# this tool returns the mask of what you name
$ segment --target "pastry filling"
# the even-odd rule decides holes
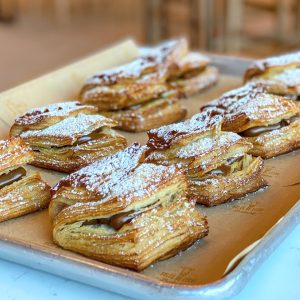
[[[102,129],[97,129],[97,130],[93,132],[88,135],[80,137],[77,140],[73,145],[74,146],[76,146],[87,143],[94,140],[100,139],[104,136],[103,135]]]
[[[284,127],[288,126],[299,118],[300,117],[295,116],[291,118],[286,120],[286,119],[281,120],[279,123],[267,126],[259,126],[250,128],[240,133],[242,136],[247,137],[255,137],[260,135],[271,131],[280,129]]]
[[[0,178],[0,189],[4,188],[4,187],[9,185],[20,180],[25,176],[26,176],[26,171],[24,168],[20,167],[16,169],[9,172],[9,173],[1,175]]]
[[[232,169],[232,165],[236,162],[238,162],[242,160],[244,158],[241,156],[237,156],[239,157],[234,157],[227,159],[227,160],[224,164],[213,170],[207,173],[206,175],[220,175],[224,176],[230,173]]]
[[[182,79],[189,79],[199,75],[201,73],[205,70],[206,66],[205,66],[201,68],[196,68],[188,70],[182,73],[172,76],[167,80],[169,81],[174,81]]]
[[[112,216],[108,218],[104,218],[96,219],[84,222],[83,226],[84,225],[107,225],[114,228],[115,230],[119,230],[121,228],[126,224],[130,222],[131,220],[137,216],[137,214],[132,214],[136,211],[132,210],[131,211],[120,213]]]

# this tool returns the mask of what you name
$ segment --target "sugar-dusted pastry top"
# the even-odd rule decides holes
[[[187,43],[185,39],[181,39],[177,40],[172,40],[164,43],[157,47],[151,48],[147,51],[140,57],[128,64],[124,65],[96,74],[87,80],[84,87],[93,86],[109,86],[123,83],[124,84],[137,80],[142,81],[148,81],[152,78],[156,80],[163,76],[165,72],[175,59],[179,58],[187,52]]]
[[[187,55],[188,55],[188,44],[186,39],[183,38],[179,39],[171,40],[164,42],[157,46],[152,48],[148,48],[147,50],[142,53],[141,57],[148,59],[154,63],[160,68],[162,72],[169,72],[175,67],[177,63]]]
[[[80,137],[88,135],[94,131],[101,128],[106,127],[112,127],[116,125],[116,122],[103,116],[99,115],[91,115],[79,114],[79,115],[65,119],[60,122],[41,130],[30,130],[25,132],[21,134],[22,139],[23,138],[33,146],[35,145],[40,146],[54,146],[58,147],[62,146],[73,145],[77,140]]]
[[[50,213],[53,217],[59,213],[60,202],[64,202],[66,198],[70,197],[71,202],[67,202],[71,207],[72,214],[79,215],[81,209],[89,210],[102,211],[110,212],[114,214],[124,209],[129,205],[136,210],[141,206],[145,206],[145,201],[151,197],[153,203],[161,199],[153,197],[160,189],[165,189],[169,184],[173,185],[177,181],[175,180],[178,176],[182,179],[182,171],[175,166],[165,166],[146,163],[141,163],[144,159],[147,148],[138,144],[133,144],[132,146],[109,157],[105,158],[62,179],[52,190],[52,201]],[[75,197],[76,193],[81,193],[85,193],[85,198]]]
[[[16,119],[14,124],[11,129],[11,135],[18,135],[27,130],[33,130],[42,129],[49,126],[59,122],[68,117],[72,116],[74,117],[81,113],[91,114],[97,112],[96,107],[81,104],[77,101],[72,101],[66,102],[52,104],[38,108],[32,109]]]
[[[30,147],[25,144],[23,140],[17,137],[16,138],[12,138],[9,140],[1,140],[0,143],[0,174],[4,174],[7,170],[17,168],[25,164],[29,163],[33,161],[33,153]]]
[[[186,72],[191,72],[197,70],[202,71],[209,64],[210,60],[209,58],[202,54],[197,52],[189,52],[188,54],[176,62],[175,67],[169,78],[173,76],[178,76],[183,74]]]
[[[246,71],[244,77],[245,81],[247,81],[254,77],[258,76],[262,74],[271,69],[277,70],[281,70],[285,68],[287,68],[300,67],[300,51],[296,52],[283,55],[271,57],[268,58],[255,61]]]
[[[179,123],[163,126],[159,128],[148,131],[148,135],[149,139],[147,144],[151,149],[155,149],[159,150],[168,148],[175,144],[180,143],[181,140],[190,138],[210,132],[217,130],[220,128],[222,121],[222,117],[218,115],[215,115],[210,112],[205,112],[194,115],[191,119],[186,121]]]
[[[160,190],[164,190],[167,186],[176,184],[177,180],[185,180],[181,170],[174,165],[169,166],[165,166],[147,163],[144,163],[139,166],[120,180],[116,181],[114,177],[111,177],[98,187],[100,194],[105,195],[101,197],[96,201],[92,201],[78,202],[64,209],[63,212],[66,215],[76,216],[76,220],[81,215],[85,220],[87,212],[91,218],[93,212],[99,216],[116,214],[131,209],[138,211],[139,209],[160,201],[165,202],[166,198],[154,197]],[[169,193],[177,193],[173,190],[170,190]]]
[[[64,187],[70,187],[74,188],[79,187],[84,187],[93,197],[106,196],[109,190],[105,190],[105,182],[113,182],[117,184],[121,182],[122,178],[131,172],[144,161],[147,148],[148,147],[135,143],[125,149],[110,156],[97,161],[66,177],[60,180],[60,182],[53,187],[54,198],[58,195],[54,194],[60,189]]]
[[[237,134],[232,132],[221,132],[214,136],[210,135],[203,137],[199,142],[190,143],[178,149],[176,156],[181,159],[200,157],[204,156],[222,148],[224,149],[224,151],[234,145],[246,146],[249,150],[251,148],[251,144]]]
[[[258,84],[248,84],[240,88],[230,91],[219,98],[208,103],[208,104],[201,108],[202,111],[210,111],[224,116],[222,127],[225,130],[237,132],[242,132],[252,127],[273,125],[284,119],[288,119],[300,112],[299,106],[294,101],[289,98],[279,96],[267,93],[262,85]]]

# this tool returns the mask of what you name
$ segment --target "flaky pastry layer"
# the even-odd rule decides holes
[[[254,62],[246,71],[244,77],[245,82],[250,80],[255,82],[259,82],[266,86],[268,90],[272,93],[283,95],[300,95],[300,82],[299,78],[300,72],[300,52],[293,53],[264,59]]]
[[[129,64],[118,67],[95,75],[87,80],[80,92],[79,98],[81,102],[95,105],[101,111],[119,110],[157,98],[163,93],[169,90],[165,83],[166,77],[176,61],[186,54],[187,50],[187,43],[185,39],[179,40],[169,41],[162,44],[155,48],[151,49]]]
[[[118,184],[126,177],[134,171],[140,164],[144,162],[147,149],[148,148],[137,143],[135,143],[125,149],[95,162],[79,170],[60,180],[52,189],[52,200],[49,209],[50,216],[53,218],[64,208],[77,202],[94,201],[107,197],[110,192],[110,188]]]
[[[253,148],[248,152],[256,156],[260,156],[264,158],[268,158],[276,156],[285,153],[290,152],[299,148],[300,148],[300,118],[299,118],[293,122],[289,125],[276,130],[271,131],[255,137],[247,137],[246,139],[253,144]]]
[[[217,83],[219,77],[219,73],[217,68],[211,66],[207,66],[205,69],[198,74],[195,75],[187,78],[179,78],[175,80],[169,81],[170,86],[178,91],[179,95],[179,97],[188,97],[196,94],[201,92]]]
[[[140,271],[144,269],[155,261],[168,258],[187,248],[197,240],[207,235],[208,231],[207,220],[197,212],[192,204],[183,199],[178,199],[165,207],[161,205],[151,208],[139,215],[130,222],[122,227],[120,231],[114,232],[102,226],[96,225],[84,225],[83,221],[65,224],[59,216],[54,226],[53,236],[55,242],[64,248],[68,249],[107,263]]]
[[[17,168],[25,164],[32,162],[34,158],[34,155],[30,147],[24,143],[24,142],[21,138],[15,137],[17,138],[12,138],[9,140],[4,140],[0,141],[0,175],[4,173],[10,169]]]
[[[34,146],[34,161],[30,164],[40,167],[68,173],[74,172],[101,158],[108,156],[121,150],[127,146],[127,142],[124,137],[109,129],[105,129],[102,133],[100,138],[80,145],[60,147],[61,148],[53,147],[40,147]]]
[[[234,170],[234,166],[231,168],[233,169],[228,175],[200,175],[198,176],[194,173],[192,177],[190,177],[190,183],[189,194],[191,198],[201,204],[208,206],[213,206],[236,199],[245,195],[248,193],[256,191],[267,185],[266,181],[262,178],[262,173],[264,166],[263,161],[260,157],[252,158],[251,155],[245,155],[238,164],[242,164],[238,170]]]
[[[72,101],[68,102],[57,103],[38,108],[35,108],[27,112],[22,116],[18,117],[11,128],[10,132],[10,136],[19,136],[22,132],[30,130],[40,130],[46,128],[59,122],[69,117],[75,117],[79,114],[92,114],[97,112],[97,108],[92,106],[85,105],[81,105],[79,101]]]
[[[41,130],[33,130],[27,131],[21,134],[22,138],[33,147],[59,147],[70,146],[74,144],[80,137],[88,135],[98,129],[108,127],[112,127],[116,125],[116,122],[105,117],[100,115],[92,115],[80,114],[75,117],[70,117],[60,122]]]
[[[253,84],[247,84],[247,85],[224,94],[223,96],[218,99],[212,101],[200,109],[203,111],[211,111],[218,114],[223,115],[224,119],[223,120],[222,129],[227,131],[242,132],[253,127],[273,125],[284,119],[288,119],[299,113],[300,109],[298,105],[294,101],[289,98],[279,96],[268,93],[263,87],[259,85],[257,86]]]
[[[162,150],[175,147],[174,148],[183,146],[189,143],[189,141],[202,136],[213,135],[220,130],[222,123],[222,117],[218,115],[214,115],[209,112],[204,112],[195,115],[191,118],[183,122],[168,125],[160,127],[156,129],[152,129],[147,133],[149,138],[147,144],[147,145],[152,151],[157,150]]]
[[[184,249],[208,233],[208,226],[205,218],[195,211],[195,203],[187,201],[186,196],[188,181],[183,171],[174,165],[166,166],[144,163],[147,147],[135,144],[112,156],[99,161],[62,180],[52,191],[52,199],[49,211],[54,222],[53,233],[54,241],[62,247],[108,263],[136,270],[141,270],[157,260],[169,257]]]
[[[117,128],[127,131],[132,132],[140,132],[145,131],[182,120],[186,116],[187,110],[175,99],[159,99],[155,100],[134,106],[127,109],[114,112],[103,112],[104,115],[118,122]]]
[[[27,176],[20,180],[1,189],[0,190],[0,222],[10,219],[25,215],[32,212],[42,209],[48,206],[50,199],[50,186],[42,180],[39,174],[36,173],[31,175]]]

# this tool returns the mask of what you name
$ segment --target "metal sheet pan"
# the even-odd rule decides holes
[[[268,188],[233,202],[212,208],[205,208],[200,205],[196,207],[207,215],[210,227],[210,234],[204,239],[198,242],[189,249],[173,258],[157,263],[140,273],[108,265],[59,248],[53,244],[51,237],[51,224],[46,210],[0,224],[0,257],[41,270],[138,299],[219,299],[225,299],[237,293],[246,283],[248,279],[263,261],[293,228],[298,223],[300,216],[300,204],[296,204],[300,196],[300,172],[294,168],[300,157],[300,150],[267,161],[265,175],[270,184]],[[76,93],[73,81],[71,86],[62,79],[71,77],[76,72],[75,81],[79,88],[85,72],[80,73],[84,66],[93,64],[95,69],[89,68],[89,72],[94,72],[101,65],[102,55],[95,55],[92,62],[88,57],[79,64],[56,71],[53,75],[40,78],[30,85],[29,95],[34,99],[29,105],[27,99],[21,100],[22,91],[28,91],[28,85],[24,85],[13,90],[0,95],[0,121],[2,137],[6,133],[14,115],[19,113],[12,104],[21,102],[19,106],[23,110],[29,106],[41,105],[41,101],[48,103],[55,96],[64,99],[72,98]],[[250,61],[248,60],[218,56],[211,56],[213,63],[218,66],[221,72],[221,80],[215,87],[200,95],[188,100],[183,100],[191,115],[199,111],[200,105],[218,96],[225,91],[241,84],[241,76]],[[51,171],[42,171],[42,175],[53,185],[62,175]],[[138,141],[142,143],[146,141],[146,134],[125,134],[129,142]],[[136,49],[131,45],[126,45],[128,61],[136,55]],[[124,45],[111,51],[111,57],[124,52]],[[53,87],[58,87],[53,95]],[[106,58],[110,56],[108,50]]]

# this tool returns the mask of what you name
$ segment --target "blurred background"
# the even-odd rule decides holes
[[[131,37],[141,44],[154,44],[171,37],[184,36],[188,38],[192,48],[216,53],[256,58],[284,52],[292,51],[300,47],[300,0],[294,0],[0,0],[0,91],[43,74],[63,65],[71,62],[127,37]]]

